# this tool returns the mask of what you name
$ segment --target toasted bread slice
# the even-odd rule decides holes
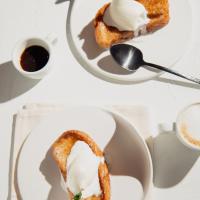
[[[87,134],[80,131],[75,130],[71,130],[65,132],[56,140],[52,146],[52,153],[53,157],[57,164],[65,181],[67,180],[67,174],[66,167],[67,159],[75,142],[79,141],[83,141],[88,144],[91,149],[96,156],[102,157],[103,153],[97,145]],[[110,181],[108,168],[106,164],[107,163],[100,163],[99,166],[98,171],[99,177],[99,181],[102,193],[100,196],[92,196],[88,198],[84,199],[85,200],[110,200]],[[74,196],[68,187],[67,191],[68,189],[69,196],[71,200],[75,197]]]
[[[95,33],[96,41],[99,46],[103,48],[109,48],[111,45],[132,39],[134,36],[134,32],[132,31],[119,31],[116,27],[108,26],[103,20],[103,18],[107,8],[111,5],[108,3],[103,6],[97,13],[94,20]],[[168,0],[136,0],[139,2],[143,4],[148,13],[148,17],[150,21],[146,26],[146,32],[148,33],[153,32],[165,26],[169,21],[169,5]],[[140,35],[143,34],[140,31]]]

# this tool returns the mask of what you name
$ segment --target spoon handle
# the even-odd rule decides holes
[[[161,70],[175,75],[180,77],[191,81],[196,83],[200,84],[200,79],[187,75],[183,74],[180,74],[180,73],[165,67],[150,63],[145,62],[145,65]]]

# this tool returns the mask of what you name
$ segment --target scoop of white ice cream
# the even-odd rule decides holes
[[[125,31],[123,30],[130,31],[138,31],[143,28],[148,23],[150,19],[147,16],[147,12],[144,6],[140,3],[134,0],[112,0],[111,4],[110,5],[106,11],[104,17],[104,21],[107,25],[116,27],[121,31]]]
[[[102,158],[98,157],[94,154],[89,146],[85,142],[79,141],[74,144],[74,145],[71,150],[71,151],[67,160],[67,181],[66,185],[74,195],[75,195],[81,192],[82,194],[82,198],[86,198],[95,195],[97,196],[101,194],[101,190],[99,181],[98,172],[99,165],[101,161]]]

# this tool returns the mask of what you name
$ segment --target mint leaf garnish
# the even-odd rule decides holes
[[[80,192],[74,196],[73,200],[80,200],[81,199],[82,193]]]

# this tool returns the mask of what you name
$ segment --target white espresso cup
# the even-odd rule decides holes
[[[176,132],[178,137],[183,144],[190,148],[194,150],[199,150],[200,152],[200,103],[194,103],[184,108],[178,115],[176,123]]]
[[[53,50],[52,44],[54,43],[55,39],[54,37],[52,40],[52,37],[48,37],[44,39],[35,37],[34,37],[19,41],[16,45],[13,52],[12,59],[13,64],[17,71],[23,75],[24,76],[33,79],[41,79],[46,75],[48,74],[52,67],[52,63],[53,59],[52,60],[53,54]],[[21,64],[21,60],[23,52],[28,48],[33,46],[38,46],[44,48],[48,53],[48,59],[45,65],[40,69],[36,71],[28,71],[24,70]]]

